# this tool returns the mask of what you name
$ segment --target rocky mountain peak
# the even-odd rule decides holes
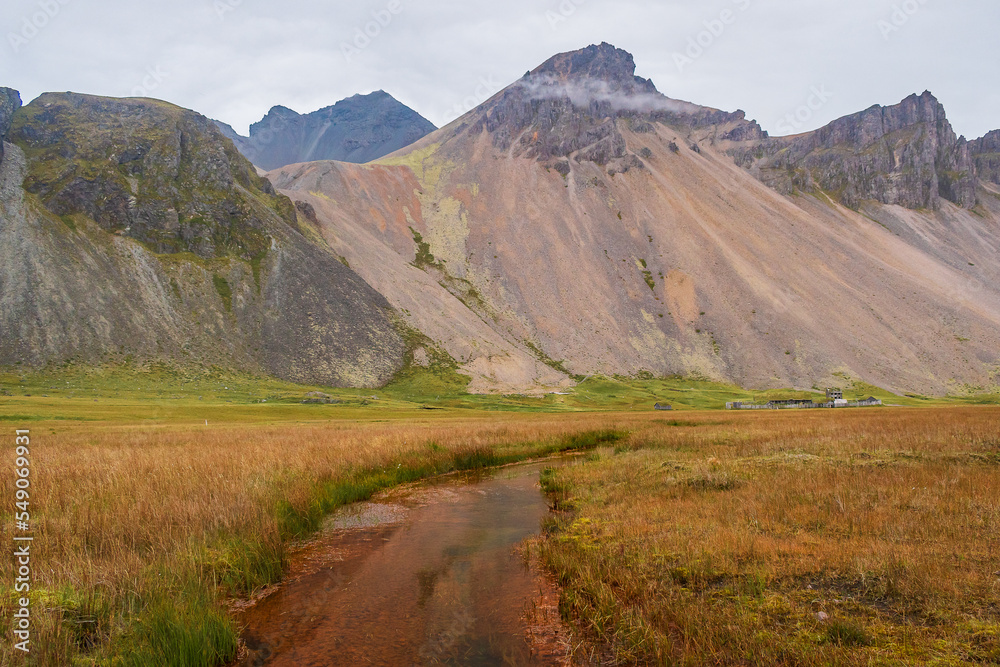
[[[416,141],[435,129],[434,125],[384,91],[380,90],[369,94],[358,94],[308,114],[300,114],[287,107],[279,105],[272,107],[262,120],[250,125],[250,137],[244,137],[233,131],[231,127],[217,121],[220,128],[234,143],[240,152],[258,166],[268,170],[295,163],[323,160],[333,160],[362,163],[376,159]]]
[[[984,136],[969,143],[969,151],[976,166],[977,174],[981,179],[1000,185],[1000,130],[994,130]]]
[[[503,151],[513,148],[513,154],[545,161],[562,158],[605,165],[614,161],[623,161],[622,168],[640,165],[640,158],[627,153],[622,127],[639,132],[653,132],[653,121],[679,126],[693,126],[730,123],[752,126],[744,135],[762,137],[759,125],[745,121],[742,111],[732,114],[669,98],[659,92],[651,81],[635,75],[635,61],[630,53],[605,43],[554,56],[507,88],[489,102],[470,113],[470,121],[460,126],[475,134],[484,130],[490,133],[495,146]],[[555,168],[566,169],[565,162],[560,162]]]
[[[982,152],[995,152],[1000,151],[1000,129],[988,133],[983,137],[972,142],[973,147],[972,150],[977,153]]]
[[[815,142],[823,145],[848,143],[861,146],[867,145],[891,133],[924,124],[935,126],[940,124],[947,125],[945,132],[952,132],[947,120],[944,107],[930,91],[926,91],[920,95],[912,94],[896,105],[888,106],[875,105],[861,112],[843,117],[816,131]]]
[[[301,115],[289,108],[281,105],[276,105],[271,107],[271,108],[260,123],[254,124],[257,125],[268,120],[279,118],[296,118]],[[253,129],[251,126],[251,136],[253,133]]]
[[[587,80],[597,80],[605,82],[610,90],[627,92],[642,92],[656,94],[657,90],[650,80],[635,76],[636,67],[633,55],[606,42],[575,51],[556,55],[528,74],[527,79],[536,80],[548,78],[563,82]]]
[[[931,91],[927,90],[917,96],[915,92],[896,105],[881,107],[889,118],[897,117],[902,124],[914,124],[918,122],[937,122],[941,120],[946,120],[946,112],[944,107]]]
[[[938,209],[943,198],[967,209],[976,205],[976,173],[966,139],[957,136],[947,119],[944,107],[930,91],[919,94],[914,94],[891,106],[875,105],[861,112],[842,117],[815,131],[789,137],[769,138],[732,151],[738,162],[749,169],[762,180],[782,192],[816,189],[823,190],[848,207],[857,208],[866,200],[918,209]]]
[[[354,100],[382,100],[395,99],[382,89],[380,89],[367,94],[358,93],[340,101],[343,102],[348,102]]]

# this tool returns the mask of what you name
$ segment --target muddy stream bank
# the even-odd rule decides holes
[[[288,579],[273,591],[237,613],[246,647],[240,665],[315,667],[331,665],[568,665],[569,633],[558,617],[558,590],[523,544],[538,533],[549,508],[537,482],[543,467],[572,464],[569,456],[551,460],[514,465],[479,473],[451,475],[384,492],[371,501],[348,506],[333,514],[319,534],[292,552]]]

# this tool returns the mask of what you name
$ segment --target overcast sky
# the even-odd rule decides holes
[[[731,111],[740,108],[774,135],[807,130],[875,104],[891,104],[928,88],[941,100],[956,131],[972,139],[1000,126],[1000,38],[1000,4],[995,0],[531,0],[282,0],[3,0],[0,84],[20,90],[25,103],[45,91],[73,91],[114,96],[142,95],[164,99],[228,122],[242,134],[272,106],[280,103],[304,114],[354,94],[383,89],[441,126],[556,53],[607,41],[634,54],[638,75],[650,78],[665,95]]]

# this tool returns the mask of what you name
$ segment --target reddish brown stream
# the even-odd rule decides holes
[[[247,650],[242,664],[307,667],[334,665],[568,665],[568,634],[558,618],[556,589],[519,545],[538,532],[549,508],[538,486],[538,475],[547,462],[506,467],[480,476],[450,476],[388,493],[371,502],[357,504],[339,512],[321,534],[293,555],[289,578],[281,587],[239,614]]]

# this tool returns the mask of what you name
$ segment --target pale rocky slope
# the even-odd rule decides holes
[[[846,207],[824,194],[821,182],[787,196],[767,187],[733,161],[733,148],[758,146],[768,138],[740,112],[732,114],[662,98],[648,81],[634,77],[631,55],[603,45],[553,59],[463,118],[376,164],[359,166],[327,162],[289,166],[268,174],[278,190],[310,207],[326,240],[376,289],[465,366],[477,390],[555,387],[561,375],[530,360],[542,357],[574,374],[695,374],[750,386],[825,386],[846,375],[893,389],[936,393],[997,385],[1000,344],[1000,200],[982,184],[974,187],[979,203],[969,197],[967,149],[940,149],[941,136],[951,141],[931,100],[922,101],[940,135],[917,145],[944,166],[949,185],[893,180],[893,198],[860,196]],[[899,205],[928,202],[932,188],[956,194],[917,211]],[[852,173],[857,160],[846,156],[843,171]]]

